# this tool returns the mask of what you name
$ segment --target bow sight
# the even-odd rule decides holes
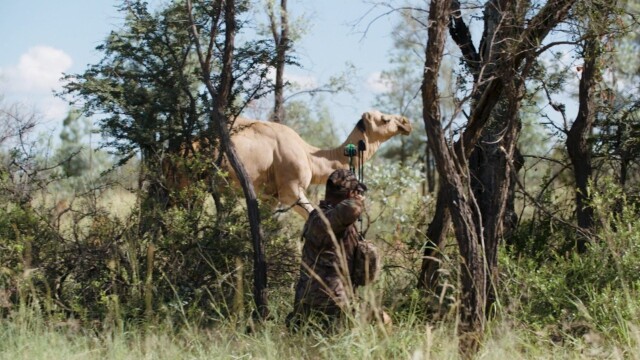
[[[344,155],[349,157],[349,168],[356,176],[360,182],[364,182],[364,171],[363,173],[364,161],[363,156],[366,149],[366,144],[363,140],[359,140],[357,148],[354,144],[347,144],[344,149]],[[358,156],[357,173],[353,161],[354,157]]]
[[[359,182],[364,182],[364,158],[363,156],[366,149],[366,144],[363,140],[359,140],[357,148],[354,144],[347,144],[344,149],[344,155],[349,157],[349,168],[356,176]],[[360,236],[364,238],[364,234],[363,227],[362,218],[357,219],[360,223],[360,230],[359,232]],[[357,156],[358,160],[357,173],[352,159]]]
[[[355,173],[354,169],[353,160],[353,156],[354,158],[357,154],[357,149],[355,145],[353,144],[347,144],[344,149],[344,155],[348,157],[349,157],[349,169],[353,172]]]

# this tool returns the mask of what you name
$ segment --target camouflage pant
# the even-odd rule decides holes
[[[296,331],[300,329],[303,324],[314,325],[324,329],[335,327],[342,323],[344,316],[343,309],[337,306],[329,305],[320,307],[302,303],[297,305],[291,313],[289,313],[286,319],[286,324],[287,328]]]
[[[302,276],[297,284],[293,310],[287,318],[287,325],[299,326],[301,322],[306,321],[316,322],[320,324],[326,323],[330,323],[337,319],[341,318],[349,303],[349,295],[346,290],[345,285],[340,277],[334,276],[322,279],[322,283],[308,276]]]

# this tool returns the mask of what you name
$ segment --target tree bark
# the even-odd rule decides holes
[[[536,57],[539,46],[549,32],[565,19],[575,0],[550,0],[526,23],[525,16],[529,10],[526,3],[501,0],[489,0],[485,5],[485,30],[478,52],[473,46],[469,30],[461,19],[459,0],[445,1],[432,1],[429,16],[429,37],[426,56],[424,80],[422,89],[425,126],[436,161],[442,189],[440,195],[448,206],[463,263],[462,281],[463,295],[462,324],[470,329],[483,329],[485,310],[492,305],[497,264],[497,245],[504,232],[504,218],[510,203],[509,194],[513,193],[513,173],[519,167],[514,159],[517,153],[516,144],[520,129],[518,114],[530,60]],[[443,135],[437,105],[437,73],[441,56],[442,29],[447,23],[441,16],[450,16],[448,22],[449,32],[459,47],[475,81],[472,108],[465,130],[453,147],[448,147]],[[469,185],[466,175],[470,165],[466,163],[475,149],[483,147],[485,152],[479,154],[486,162],[476,167],[472,177],[483,171],[483,178],[474,183],[474,192],[465,193]],[[421,283],[428,283],[433,272],[432,264],[422,264]],[[442,235],[433,234],[430,240],[443,239]],[[483,136],[485,141],[478,143]]]
[[[427,143],[425,151],[425,169],[427,184],[427,190],[429,194],[433,194],[435,191],[436,183],[435,174],[435,170],[433,166],[433,156],[431,155],[431,151]]]
[[[592,150],[589,141],[595,119],[595,98],[594,94],[597,72],[597,63],[600,45],[598,38],[591,38],[585,41],[584,50],[584,62],[579,87],[579,107],[577,116],[567,134],[566,145],[570,160],[572,164],[576,187],[575,193],[576,213],[578,227],[589,231],[594,225],[594,212],[590,203],[591,197],[587,186],[592,174]],[[577,242],[577,248],[580,253],[586,251],[588,239],[581,235]]]
[[[447,204],[454,226],[456,238],[462,259],[461,269],[462,293],[461,319],[459,330],[463,337],[460,348],[463,353],[475,353],[479,344],[479,339],[484,328],[485,321],[484,311],[486,292],[483,255],[480,247],[481,241],[477,235],[482,233],[477,231],[478,215],[466,190],[464,174],[459,173],[460,163],[456,164],[456,155],[445,139],[439,107],[438,90],[438,76],[443,54],[451,0],[430,2],[428,37],[422,87],[423,111],[423,119],[440,178],[443,197],[443,202]]]
[[[275,18],[275,12],[270,4],[269,14],[272,34],[276,47],[276,71],[274,93],[274,107],[271,121],[281,123],[285,121],[284,98],[284,71],[286,60],[286,52],[289,47],[289,30],[287,8],[287,0],[281,0],[280,5],[280,31],[278,32],[277,22]]]
[[[485,240],[485,253],[488,270],[487,312],[496,298],[497,273],[498,269],[497,256],[499,242],[507,232],[511,232],[510,223],[511,217],[516,215],[508,213],[508,205],[513,203],[513,178],[516,174],[518,167],[515,160],[516,146],[521,127],[520,119],[518,114],[524,89],[524,81],[520,81],[515,75],[507,82],[506,91],[510,95],[505,98],[506,108],[496,118],[502,129],[497,133],[489,130],[488,135],[495,139],[491,142],[482,144],[482,152],[487,158],[485,163],[471,168],[473,178],[481,184],[473,189],[482,215],[483,229],[483,236]]]
[[[256,193],[244,167],[236,152],[229,134],[227,108],[231,101],[230,96],[233,84],[232,76],[236,26],[235,11],[235,0],[226,0],[224,5],[225,33],[225,42],[220,82],[217,90],[213,85],[210,78],[211,66],[209,62],[210,56],[205,57],[201,49],[197,30],[191,13],[191,1],[187,1],[192,31],[202,70],[203,79],[208,91],[215,102],[209,112],[211,125],[218,135],[222,149],[235,172],[242,187],[246,201],[254,254],[254,299],[259,316],[263,319],[268,316],[267,281],[267,267],[264,252],[264,236],[260,224],[260,217]]]
[[[439,271],[441,260],[441,255],[446,245],[447,230],[451,223],[451,221],[445,199],[446,196],[442,190],[438,190],[435,208],[435,213],[433,219],[429,225],[427,231],[427,243],[424,250],[423,259],[419,280],[419,287],[431,291],[436,291],[439,277]]]

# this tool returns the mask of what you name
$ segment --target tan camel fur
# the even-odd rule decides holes
[[[236,119],[232,129],[232,141],[241,160],[258,193],[265,197],[273,197],[286,207],[293,206],[294,210],[306,219],[313,208],[305,194],[306,189],[312,184],[325,184],[329,175],[335,170],[349,167],[349,158],[344,155],[344,147],[348,144],[357,145],[360,140],[364,140],[367,149],[363,154],[363,162],[371,158],[378,149],[381,144],[397,134],[408,135],[412,130],[411,123],[404,116],[384,114],[378,111],[365,112],[342,145],[333,149],[320,149],[306,143],[293,129],[278,123],[250,120],[242,118]]]

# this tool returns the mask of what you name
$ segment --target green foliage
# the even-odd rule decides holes
[[[457,256],[451,253],[455,246],[447,247],[441,261],[440,280],[444,286],[442,293],[426,295],[416,289],[426,240],[426,230],[434,212],[435,198],[427,193],[424,176],[421,170],[415,167],[404,166],[397,162],[368,163],[364,166],[365,182],[369,189],[366,194],[368,205],[367,215],[363,219],[363,227],[366,232],[366,238],[374,241],[381,250],[384,264],[380,283],[376,285],[374,292],[382,294],[381,305],[403,321],[408,319],[404,317],[416,316],[415,322],[441,315],[449,319],[455,312],[456,281],[457,273]],[[453,239],[450,244],[455,245]]]
[[[341,144],[337,137],[333,122],[328,107],[320,97],[311,109],[306,102],[295,100],[289,101],[285,104],[286,118],[286,124],[295,130],[300,136],[311,144],[320,148],[331,148]]]
[[[577,254],[572,248],[560,247],[554,244],[567,244],[569,232],[538,225],[530,228],[531,234],[528,238],[532,247],[525,250],[506,251],[501,259],[503,270],[502,283],[504,287],[504,300],[514,317],[534,328],[547,328],[552,335],[571,336],[581,336],[590,331],[595,332],[615,341],[629,341],[625,328],[636,320],[640,309],[636,300],[640,289],[640,224],[637,220],[639,211],[635,205],[626,203],[624,194],[612,185],[600,191],[594,191],[593,205],[600,220],[599,230],[592,235],[589,250],[583,254]]]
[[[158,162],[164,150],[174,154],[191,143],[194,137],[201,135],[208,129],[206,112],[211,100],[207,92],[201,87],[201,70],[191,38],[188,15],[182,2],[167,5],[156,12],[152,12],[145,1],[125,1],[120,8],[125,16],[125,23],[120,30],[112,31],[104,43],[96,48],[105,55],[100,62],[90,66],[83,74],[67,75],[65,89],[61,95],[66,95],[75,100],[82,100],[87,114],[104,114],[99,124],[107,145],[123,155],[131,156],[134,151],[140,150],[145,161]],[[253,97],[261,95],[265,90],[267,70],[273,59],[273,46],[269,41],[260,39],[235,45],[233,74],[234,84],[231,96],[240,106]],[[215,31],[213,49],[224,48],[225,31],[223,23],[213,23],[208,4],[196,1],[194,5],[194,21],[200,25],[199,32],[202,44],[208,44],[210,31]],[[215,86],[220,80],[219,70],[222,59],[222,51],[215,51],[212,60],[212,79]],[[237,9],[239,18],[247,10],[245,2],[240,2]]]
[[[143,148],[143,153],[158,151],[165,141],[197,126],[198,112],[197,69],[194,56],[191,52],[188,28],[177,24],[187,23],[186,13],[176,5],[156,14],[150,13],[145,2],[136,1],[123,4],[121,10],[127,18],[121,30],[112,32],[104,43],[96,48],[106,55],[99,63],[91,66],[82,74],[66,76],[65,93],[84,100],[87,114],[107,114],[100,122],[100,128],[108,140],[108,144],[123,154],[128,154],[137,147]]]
[[[33,262],[37,262],[41,255],[47,256],[37,250],[43,247],[48,247],[55,238],[55,234],[48,229],[41,222],[37,213],[28,207],[21,207],[14,203],[8,203],[0,209],[0,247],[3,258],[2,265],[2,275],[14,276],[20,274],[29,269]]]
[[[396,161],[378,164],[366,163],[364,170],[364,181],[367,185],[370,191],[367,192],[367,196],[371,202],[372,208],[370,212],[371,217],[390,224],[399,224],[403,225],[411,222],[407,214],[407,210],[423,204],[431,198],[424,195],[423,184],[424,180],[420,169],[413,167],[404,166]],[[381,229],[388,228],[382,224]]]
[[[119,326],[124,321],[139,321],[151,315],[159,319],[173,319],[177,321],[209,321],[221,316],[226,317],[252,305],[250,299],[242,300],[252,284],[252,256],[249,228],[244,209],[238,205],[233,194],[229,193],[224,196],[224,207],[217,212],[202,203],[191,208],[171,208],[159,217],[161,233],[141,232],[145,227],[138,208],[131,209],[130,215],[122,219],[100,207],[90,198],[78,198],[60,230],[53,228],[30,207],[22,208],[12,204],[0,210],[0,290],[11,297],[7,306],[11,309],[22,302],[30,303],[54,317],[73,317],[88,324],[94,321],[107,325]],[[275,221],[267,221],[262,225],[270,240],[267,251],[274,272],[269,275],[275,288],[280,284],[290,284],[297,265],[293,239],[283,238],[279,231],[281,224]],[[203,183],[199,183],[191,190],[190,199],[196,191],[203,201],[206,195]]]
[[[71,111],[63,121],[63,128],[60,134],[61,145],[57,155],[63,161],[62,168],[66,177],[75,176],[80,176],[90,168],[89,158],[86,153],[82,153],[83,148],[82,144],[84,141],[83,136],[90,134],[90,120],[82,117],[78,111]]]
[[[149,12],[146,3],[136,1],[121,8],[126,17],[125,26],[119,31],[113,31],[104,43],[96,48],[106,55],[98,64],[92,66],[83,74],[66,77],[67,83],[65,92],[85,100],[87,112],[108,114],[100,123],[103,133],[112,139],[108,144],[126,155],[137,146],[146,149],[155,149],[165,141],[170,134],[181,134],[184,114],[197,115],[190,98],[197,99],[197,92],[194,88],[197,77],[195,59],[188,49],[190,43],[188,30],[176,23],[187,21],[185,12],[179,12],[176,6],[156,15]],[[193,121],[187,125],[192,128],[196,125]]]
[[[410,39],[422,30],[414,15],[418,16],[406,10],[402,12],[402,22],[394,31],[394,48],[389,61],[393,68],[381,72],[379,80],[385,87],[385,91],[377,95],[374,106],[383,112],[400,114],[410,119],[414,130],[408,137],[403,136],[393,138],[384,146],[381,156],[404,163],[417,154],[419,158],[424,154],[427,146],[422,115],[420,96],[421,77],[420,66],[424,61],[421,56],[416,56],[417,53],[423,52],[423,46]],[[432,159],[422,159],[422,161],[432,161]]]
[[[377,96],[375,106],[382,112],[401,114],[409,118],[414,129],[409,136],[403,136],[392,138],[384,147],[381,156],[404,163],[408,161],[417,154],[424,154],[427,145],[422,117],[422,113],[421,104],[418,97],[420,81],[418,81],[419,77],[414,71],[410,70],[416,68],[415,65],[408,62],[410,59],[400,54],[393,63],[397,64],[395,68],[391,70],[382,72],[379,80],[388,85],[389,90]]]
[[[60,134],[60,144],[53,157],[54,163],[59,164],[59,168],[55,170],[59,178],[55,185],[56,190],[64,194],[82,193],[98,185],[107,183],[113,179],[101,173],[107,170],[111,162],[106,152],[95,148],[97,142],[92,142],[92,126],[91,119],[85,117],[77,110],[71,110],[63,122],[63,127]]]

